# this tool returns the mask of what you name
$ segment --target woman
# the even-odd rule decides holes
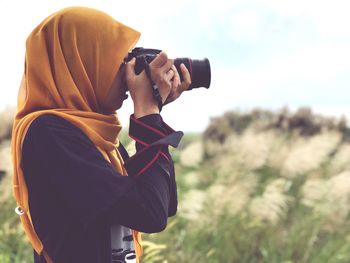
[[[33,30],[26,42],[25,70],[18,96],[18,110],[13,129],[12,145],[14,169],[13,192],[18,205],[16,210],[33,247],[35,263],[105,262],[138,262],[142,252],[140,232],[154,233],[162,231],[166,226],[167,218],[175,214],[177,206],[176,186],[173,163],[168,151],[168,145],[177,146],[182,135],[166,125],[159,114],[158,102],[152,96],[151,82],[156,83],[164,105],[174,100],[191,84],[190,76],[185,66],[180,66],[185,79],[182,83],[172,62],[163,51],[149,65],[151,81],[143,71],[138,75],[134,74],[135,58],[125,65],[122,61],[138,40],[140,33],[120,23],[105,13],[93,9],[75,7],[61,10],[51,15]],[[129,134],[136,142],[137,153],[129,158],[125,150],[118,140],[118,134],[121,129],[116,113],[126,98],[128,90],[134,103],[134,112],[131,116]]]

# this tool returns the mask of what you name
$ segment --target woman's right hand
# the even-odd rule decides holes
[[[136,59],[134,58],[126,64],[126,80],[129,91],[134,104],[134,114],[136,118],[138,118],[150,114],[155,113],[159,113],[158,103],[154,97],[153,98],[151,83],[146,74],[144,70],[138,75],[136,75],[134,70],[135,64]],[[175,74],[172,68],[173,60],[169,59],[168,58],[165,52],[161,52],[149,65],[152,79],[156,84],[159,90],[163,103],[165,102],[171,90],[173,84],[172,80]]]

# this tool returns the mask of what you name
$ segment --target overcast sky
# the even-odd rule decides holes
[[[34,27],[50,14],[62,8],[70,6],[85,6],[97,8],[108,13],[121,22],[134,28],[142,33],[138,46],[151,47],[163,49],[172,57],[209,58],[212,70],[212,81],[210,89],[201,89],[185,92],[179,100],[171,105],[164,107],[162,117],[176,129],[188,131],[202,131],[207,125],[211,117],[215,117],[230,109],[249,110],[253,108],[279,109],[285,105],[293,110],[301,106],[310,106],[315,112],[338,116],[344,114],[350,117],[350,107],[348,102],[350,97],[350,2],[337,0],[327,1],[317,0],[195,0],[163,1],[159,0],[109,1],[34,1],[8,1],[0,0],[0,27],[1,31],[0,52],[0,110],[9,105],[15,105],[18,88],[24,65],[25,39]],[[132,110],[130,98],[119,114],[125,125]]]

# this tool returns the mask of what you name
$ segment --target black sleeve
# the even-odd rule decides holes
[[[168,178],[163,175],[169,175],[168,161],[164,158],[152,158],[147,169],[138,170],[136,174],[129,172],[129,176],[123,176],[114,170],[110,163],[106,161],[86,135],[73,125],[61,118],[51,115],[44,115],[37,118],[30,126],[23,145],[23,167],[25,174],[36,174],[31,178],[26,178],[28,186],[36,183],[50,188],[57,196],[70,214],[76,218],[82,225],[87,226],[101,219],[113,220],[130,227],[145,232],[156,232],[165,226],[158,223],[163,221],[163,215],[159,216],[161,210],[168,207],[165,201],[169,196],[169,189]],[[161,144],[155,142],[155,146],[145,147],[142,152],[130,160],[130,166],[140,167],[137,163],[147,160],[153,153],[158,151]],[[135,213],[140,217],[134,218]]]
[[[167,146],[171,145],[176,148],[183,134],[182,132],[177,132],[175,131],[165,123],[159,114],[151,114],[138,119],[131,115],[130,120],[129,136],[135,140],[136,144],[137,154],[141,153],[146,148],[152,147],[152,145],[160,145],[160,154],[167,162],[162,162],[159,164],[167,165],[167,169],[170,191],[170,198],[168,212],[168,216],[172,216],[176,214],[178,201],[177,198],[177,187],[175,177],[174,164]],[[128,170],[132,169],[132,166],[137,167],[135,160],[129,160],[125,163]],[[148,156],[152,158],[152,154]]]
[[[175,214],[177,207],[177,194],[173,163],[168,150],[168,144],[176,147],[183,134],[182,132],[175,132],[163,122],[159,114],[152,114],[136,120],[133,115],[130,118],[130,125],[129,136],[136,141],[136,147],[137,151],[135,155],[125,161],[125,166],[130,176],[136,177],[136,183],[137,191],[129,191],[127,195],[120,199],[116,206],[120,209],[128,212],[120,214],[114,214],[113,220],[121,222],[124,225],[136,229],[143,229],[142,232],[159,232],[165,228],[167,221],[167,217]],[[138,219],[142,217],[142,222]]]

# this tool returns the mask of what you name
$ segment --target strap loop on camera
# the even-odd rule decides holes
[[[160,112],[162,109],[163,104],[161,94],[160,96],[159,90],[157,86],[151,77],[149,65],[144,56],[143,59],[144,64],[145,72],[151,83],[153,96],[156,100],[158,103],[158,107]]]
[[[15,209],[16,214],[20,216],[22,216],[24,214],[24,210],[19,206],[18,205]]]

